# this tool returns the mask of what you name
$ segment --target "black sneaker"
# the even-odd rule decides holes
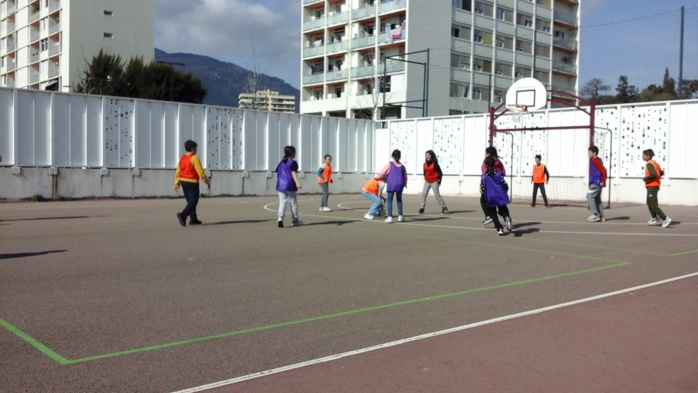
[[[449,212],[447,207],[443,207],[442,210],[442,212],[440,213],[444,214],[448,214]]]
[[[203,222],[198,220],[199,219],[195,220],[192,220],[190,219],[189,225],[199,225],[203,224]]]
[[[283,221],[278,221],[278,228],[284,228]]]
[[[186,220],[182,213],[177,213],[176,215],[178,219],[181,226],[185,227],[186,225]]]
[[[418,212],[419,214],[423,214],[425,210],[424,208],[420,208]]]

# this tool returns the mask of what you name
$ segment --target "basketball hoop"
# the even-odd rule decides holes
[[[506,107],[511,113],[512,121],[514,125],[520,126],[523,122],[523,113],[527,112],[528,106],[519,104],[507,104]]]

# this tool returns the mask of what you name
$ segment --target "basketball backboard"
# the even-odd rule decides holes
[[[540,109],[545,107],[548,101],[547,90],[541,82],[534,78],[522,78],[515,82],[508,90],[506,96],[506,106],[521,105],[525,105],[527,111]]]

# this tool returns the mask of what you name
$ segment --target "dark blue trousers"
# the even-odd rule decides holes
[[[197,207],[200,195],[200,190],[199,183],[193,183],[182,181],[181,180],[180,185],[187,203],[183,211],[182,210],[182,215],[186,218],[190,216],[196,216],[196,207]]]

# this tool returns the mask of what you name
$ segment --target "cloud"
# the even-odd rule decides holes
[[[580,4],[582,14],[582,18],[591,14],[598,10],[603,8],[606,6],[607,0],[584,0],[584,2]],[[583,18],[582,21],[583,23]]]
[[[282,78],[294,86],[299,85],[300,39],[300,7],[294,2],[283,0],[254,1],[250,0],[156,0],[155,44],[158,48],[170,53],[177,52],[191,53],[209,56],[223,61],[232,62],[240,66]],[[287,3],[294,3],[294,7]]]

